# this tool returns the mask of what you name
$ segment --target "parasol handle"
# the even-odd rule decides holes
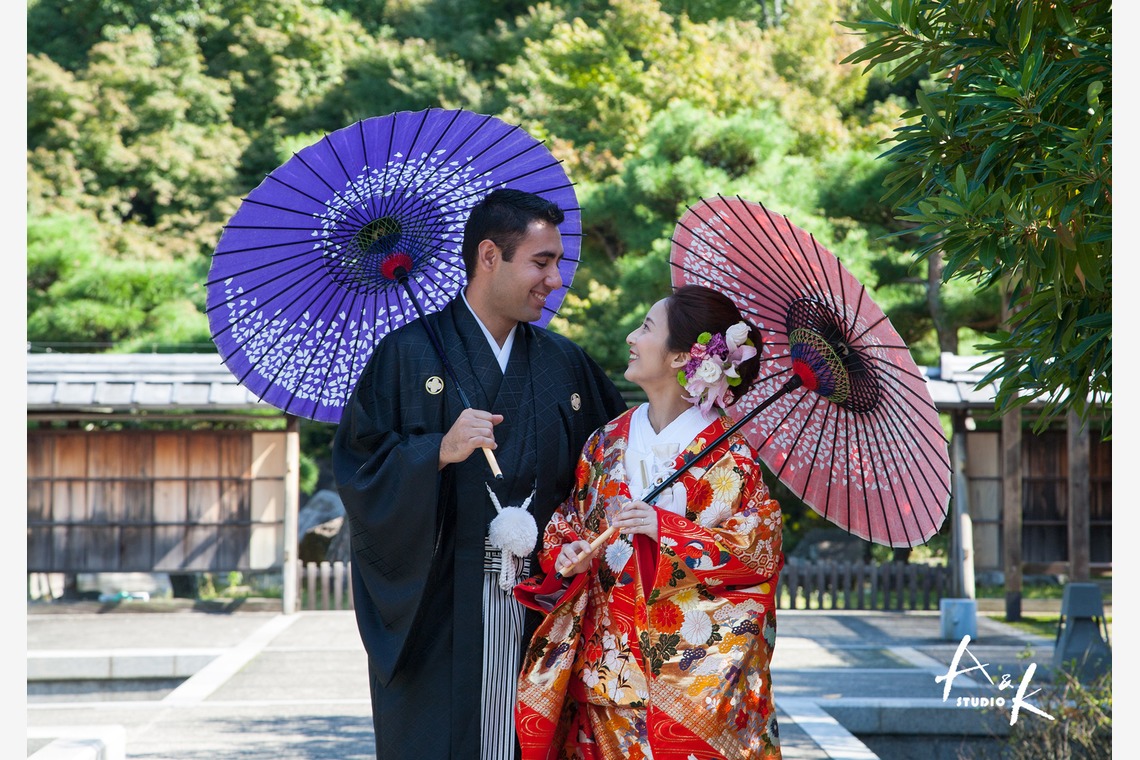
[[[491,449],[486,447],[482,447],[489,466],[497,480],[503,480],[503,474]]]
[[[430,324],[424,319],[425,315],[418,302],[408,282],[408,271],[401,267],[395,272],[399,282],[405,289],[409,298],[417,312],[424,327],[446,371],[457,390],[461,401],[465,408],[470,409],[472,406],[446,356],[444,349]],[[491,470],[497,480],[503,480],[503,474],[491,449],[481,446]]]
[[[802,379],[797,375],[793,375],[789,380],[768,398],[742,417],[694,457],[673,473],[645,496],[642,500],[650,504],[665,490],[671,486],[679,477],[704,456],[750,421],[771,404],[784,395],[802,386]],[[591,542],[585,556],[591,556],[611,537],[617,532],[616,527],[610,526]],[[561,573],[555,574],[561,579]]]

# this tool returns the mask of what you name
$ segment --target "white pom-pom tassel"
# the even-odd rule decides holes
[[[538,535],[537,525],[533,516],[527,511],[519,507],[507,507],[502,509],[490,524],[489,539],[492,545],[517,557],[527,557],[534,548]]]
[[[491,544],[502,551],[502,562],[499,583],[500,588],[505,591],[511,590],[515,584],[516,576],[515,560],[529,555],[533,549],[538,536],[537,525],[532,515],[524,509],[517,507],[506,507],[501,510],[491,523],[488,536]]]
[[[515,584],[516,576],[515,559],[529,556],[535,546],[538,536],[538,529],[534,517],[527,509],[535,493],[527,498],[520,507],[501,507],[497,498],[488,485],[488,492],[498,513],[489,526],[488,537],[490,544],[502,552],[499,585],[502,590],[510,591]]]

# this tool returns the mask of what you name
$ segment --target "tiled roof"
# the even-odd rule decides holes
[[[985,358],[977,356],[962,356],[942,352],[939,367],[920,367],[926,374],[928,387],[933,401],[939,411],[992,408],[996,394],[996,386],[991,382],[978,391],[976,387],[994,365],[990,364],[974,370],[974,366]]]
[[[27,408],[29,413],[62,412],[108,413],[138,411],[211,411],[273,409],[239,383],[217,354],[87,354],[45,353],[27,355]],[[932,399],[939,410],[992,408],[995,388],[992,384],[979,391],[974,386],[985,375],[985,369],[971,369],[980,358],[942,354],[940,367],[922,367]]]
[[[27,410],[29,414],[51,412],[115,413],[135,411],[244,411],[258,409],[273,409],[241,384],[217,354],[92,354],[45,353],[27,355]]]

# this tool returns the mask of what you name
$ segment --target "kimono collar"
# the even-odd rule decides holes
[[[658,433],[654,432],[648,418],[648,404],[643,403],[633,410],[630,420],[629,437],[626,455],[626,471],[631,494],[643,494],[656,482],[673,471],[676,457],[702,432],[716,419],[717,413],[706,414],[697,407],[688,408]]]
[[[466,298],[465,288],[460,291],[463,302],[475,319],[487,340],[494,356],[498,362],[501,370],[505,373],[518,328],[517,322],[509,333],[501,348],[491,333],[475,312]]]

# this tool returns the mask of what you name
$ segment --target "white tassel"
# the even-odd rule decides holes
[[[516,558],[524,558],[530,554],[534,547],[538,537],[538,528],[533,515],[527,510],[534,495],[534,490],[521,506],[503,508],[488,484],[487,490],[498,513],[490,525],[488,537],[490,544],[502,552],[499,586],[503,591],[510,591],[515,584],[517,571],[515,565]]]

